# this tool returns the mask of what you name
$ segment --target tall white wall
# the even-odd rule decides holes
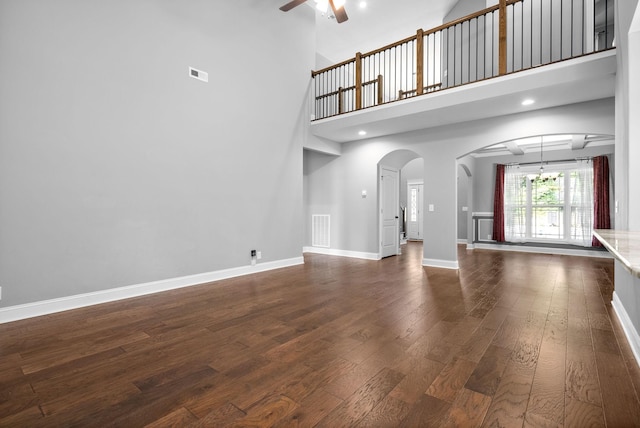
[[[626,77],[628,100],[628,139],[626,143],[628,150],[628,192],[629,198],[628,211],[629,230],[640,230],[640,168],[636,167],[640,164],[640,124],[637,119],[640,115],[640,84],[637,79],[640,74],[640,5],[637,5],[628,35],[628,48],[623,47],[623,54],[628,57],[628,66]]]
[[[264,263],[302,256],[302,142],[308,126],[305,97],[315,60],[314,19],[312,11],[294,16],[280,12],[272,2],[240,2],[147,0],[127,1],[34,0],[0,2],[0,246],[0,282],[3,307],[249,265],[251,248],[261,250]],[[189,65],[209,73],[209,84],[188,76]]]

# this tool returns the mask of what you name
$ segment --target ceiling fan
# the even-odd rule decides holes
[[[334,15],[338,23],[341,23],[348,20],[348,16],[344,8],[344,0],[328,0],[328,4],[330,5]],[[280,7],[280,10],[286,12],[301,4],[305,3],[308,0],[293,0],[288,3]],[[315,0],[320,5],[324,4],[326,8],[327,0]]]

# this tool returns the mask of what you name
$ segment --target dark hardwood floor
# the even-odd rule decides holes
[[[623,427],[640,426],[640,371],[611,306],[613,261],[603,259],[459,249],[460,271],[421,267],[422,245],[409,242],[401,256],[371,261],[316,255],[305,255],[305,265],[0,325],[0,426],[155,426],[322,426],[553,427]]]

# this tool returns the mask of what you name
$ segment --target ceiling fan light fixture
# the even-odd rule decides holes
[[[326,13],[328,9],[328,0],[315,0],[316,4],[316,9],[323,13]]]
[[[334,0],[333,2],[336,9],[338,9],[344,6],[346,2],[346,0]]]

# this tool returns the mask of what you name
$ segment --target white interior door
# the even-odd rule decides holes
[[[422,211],[423,201],[423,184],[419,183],[408,184],[407,195],[407,238],[413,240],[423,240],[423,215]]]
[[[381,257],[386,257],[399,254],[399,170],[382,166],[380,168],[380,201],[381,235]]]

